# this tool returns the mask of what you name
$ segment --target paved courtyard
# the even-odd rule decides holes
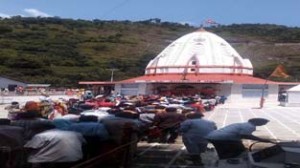
[[[229,124],[239,122],[246,122],[248,119],[258,117],[269,119],[271,121],[266,125],[261,127],[257,127],[257,131],[253,134],[260,136],[267,137],[272,139],[285,140],[300,140],[300,107],[291,107],[271,106],[260,109],[253,107],[241,107],[231,108],[230,105],[222,105],[217,107],[214,111],[205,113],[205,118],[216,122],[219,128],[223,127]]]

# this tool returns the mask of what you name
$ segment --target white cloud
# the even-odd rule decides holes
[[[11,16],[7,14],[1,13],[0,12],[0,17],[3,18],[10,18]]]
[[[48,14],[43,12],[36,9],[25,9],[23,10],[31,16],[34,17],[52,17]]]

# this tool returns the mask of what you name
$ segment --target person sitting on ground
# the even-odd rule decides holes
[[[199,113],[191,112],[186,115],[186,120],[181,123],[180,127],[180,131],[182,134],[182,139],[185,146],[188,152],[190,158],[194,163],[195,164],[202,164],[202,160],[200,154],[204,152],[206,150],[208,142],[205,138],[206,135],[213,131],[217,128],[215,122],[203,119],[202,120],[203,114]]]
[[[177,108],[172,107],[168,107],[164,110],[167,112],[158,113],[154,116],[154,120],[153,124],[162,130],[162,134],[160,138],[160,142],[163,143],[175,143],[175,141],[178,136],[178,129],[180,125],[181,122],[184,121],[185,117],[181,114],[177,113]]]
[[[213,144],[218,154],[220,160],[221,159],[225,159],[237,157],[245,151],[246,149],[242,142],[242,139],[247,139],[259,141],[264,142],[271,142],[270,140],[262,138],[252,135],[252,133],[256,130],[256,126],[262,126],[268,123],[270,121],[269,120],[262,118],[253,118],[248,120],[248,122],[230,124],[220,129],[214,131],[207,135],[206,138],[207,139]]]

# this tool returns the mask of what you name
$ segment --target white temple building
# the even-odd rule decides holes
[[[153,59],[148,64],[145,70],[145,75],[113,83],[115,92],[124,95],[154,94],[171,95],[191,95],[200,94],[208,96],[211,95],[226,96],[228,101],[249,102],[258,102],[262,96],[269,102],[276,103],[278,99],[278,92],[280,83],[259,78],[253,77],[253,66],[249,59],[242,58],[236,50],[227,42],[222,38],[213,33],[206,31],[200,28],[199,30],[185,35],[174,41]],[[90,82],[82,82],[79,84],[93,84]]]
[[[201,29],[201,30],[188,34],[176,40],[163,50],[158,56],[151,60],[146,68],[145,75],[177,74],[215,74],[248,75],[252,75],[253,71],[251,62],[247,59],[243,59],[225,40],[214,34]]]

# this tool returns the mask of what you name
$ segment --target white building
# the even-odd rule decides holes
[[[285,91],[284,96],[286,96],[284,101],[280,103],[284,106],[295,106],[299,107],[300,105],[300,85],[296,85],[298,86],[295,86]]]
[[[213,94],[227,97],[230,102],[259,102],[262,96],[264,97],[267,102],[277,103],[279,86],[279,83],[259,78],[253,77],[253,66],[249,59],[242,58],[230,44],[220,37],[201,28],[200,30],[184,35],[173,42],[154,58],[148,64],[145,70],[145,75],[117,82],[115,82],[115,92],[123,95],[156,94],[194,95],[199,93],[204,94]],[[82,82],[82,84],[90,84],[87,82]]]
[[[148,64],[145,71],[146,75],[118,82],[115,86],[115,91],[125,95],[150,94],[155,93],[164,94],[168,93],[175,94],[191,94],[207,92],[208,89],[213,90],[216,95],[223,95],[227,97],[230,102],[235,100],[248,102],[251,101],[259,102],[262,95],[262,91],[264,86],[264,97],[269,102],[277,102],[278,92],[278,83],[262,79],[253,77],[253,68],[250,60],[242,58],[230,44],[220,37],[210,32],[201,29],[183,36],[173,42],[168,46],[152,60]]]

